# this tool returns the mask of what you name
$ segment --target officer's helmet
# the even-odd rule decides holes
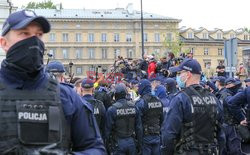
[[[115,88],[115,99],[117,100],[121,99],[125,99],[127,94],[128,94],[127,88],[126,88],[125,84],[121,83],[120,83],[116,85]]]

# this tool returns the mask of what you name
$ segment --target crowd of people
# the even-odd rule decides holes
[[[75,78],[68,81],[65,77],[65,69],[62,63],[58,61],[51,61],[47,65],[43,65],[44,45],[41,39],[44,33],[50,32],[50,24],[44,17],[38,16],[33,12],[23,10],[14,13],[9,16],[3,26],[3,30],[0,39],[0,45],[6,53],[6,57],[1,64],[0,77],[0,154],[85,154],[93,154],[134,155],[138,154],[147,155],[171,155],[175,154],[186,155],[241,155],[250,153],[250,79],[246,77],[244,81],[228,76],[223,66],[217,67],[217,76],[208,78],[203,74],[200,64],[193,57],[192,53],[175,58],[174,54],[170,53],[157,62],[154,55],[146,56],[141,60],[127,60],[120,57],[114,63],[112,73],[123,73],[123,78],[119,79],[113,77],[111,81],[106,80],[105,74],[99,77]]]

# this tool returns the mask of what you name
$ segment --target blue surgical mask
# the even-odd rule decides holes
[[[178,76],[176,78],[177,83],[180,88],[185,88],[186,86],[185,82],[181,80],[181,78],[182,77]]]
[[[155,90],[151,90],[151,93],[154,97],[156,94]]]

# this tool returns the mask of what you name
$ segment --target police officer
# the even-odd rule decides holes
[[[223,133],[219,124],[222,123],[222,107],[220,103],[213,94],[203,88],[199,84],[201,72],[201,66],[196,60],[192,59],[186,59],[177,67],[172,68],[172,71],[179,72],[180,80],[183,83],[178,83],[179,85],[183,85],[184,89],[177,94],[170,102],[170,109],[167,116],[164,119],[162,130],[163,152],[161,153],[168,155],[177,154],[190,155],[207,154],[205,155],[214,154],[218,154],[218,144],[221,148],[223,145]]]
[[[172,78],[168,78],[164,80],[164,84],[166,87],[166,91],[168,100],[170,101],[176,94],[178,92],[177,88],[176,84],[177,86],[176,80]]]
[[[6,57],[1,64],[0,77],[0,97],[1,95],[0,104],[0,154],[64,154],[72,150],[76,154],[105,154],[105,149],[100,134],[97,129],[97,127],[91,107],[77,95],[71,87],[66,84],[59,84],[44,72],[43,61],[43,57],[45,48],[42,40],[43,34],[50,32],[50,25],[46,18],[37,15],[32,11],[21,10],[10,15],[3,24],[2,33],[0,39],[0,44],[2,48],[6,53]]]
[[[137,112],[138,117],[137,124],[138,124],[137,133],[137,137],[139,144],[139,150],[142,150],[142,154],[145,155],[156,155],[160,154],[160,130],[163,119],[163,106],[161,102],[156,96],[152,95],[151,90],[151,86],[150,82],[146,79],[144,79],[139,82],[138,89],[138,93],[139,93],[141,97],[140,98],[136,103],[136,107],[138,108],[138,114]]]
[[[232,113],[230,110],[230,104],[228,103],[229,99],[233,97],[238,91],[238,89],[240,85],[240,81],[238,81],[233,78],[229,78],[225,80],[226,90],[220,98],[220,100],[223,104],[224,119],[223,126],[225,132],[226,140],[227,138],[225,149],[223,150],[223,154],[231,155],[238,154],[242,154],[241,145],[241,139],[236,129],[238,128],[236,128],[239,123],[232,114]]]
[[[98,100],[102,101],[106,109],[108,109],[112,104],[112,100],[111,95],[107,88],[107,82],[103,80],[101,82],[100,80],[99,86],[95,89],[94,98]]]
[[[246,87],[250,87],[250,78],[249,78],[245,80],[244,80]]]
[[[46,68],[46,70],[47,72],[52,74],[52,76],[54,76],[58,81],[59,82],[65,82],[64,76],[65,70],[65,69],[62,63],[58,61],[53,61],[49,62]]]
[[[220,76],[216,78],[215,81],[216,81],[215,84],[218,90],[219,91],[215,94],[217,98],[221,101],[222,104],[223,102],[223,101],[227,95],[227,91],[225,87],[225,84],[226,78],[222,76]]]
[[[105,118],[106,110],[103,103],[99,100],[98,100],[93,97],[94,87],[94,83],[91,79],[87,78],[85,78],[82,80],[81,87],[82,87],[81,94],[83,98],[84,99],[93,106],[93,109],[96,120],[101,133],[102,136],[104,132]]]
[[[156,96],[160,99],[163,105],[163,115],[165,116],[169,110],[169,105],[170,107],[169,102],[170,104],[168,97],[167,99],[166,88],[162,85],[160,85],[156,88],[155,93],[156,91],[155,96]]]
[[[234,117],[240,122],[240,125],[245,126],[247,127],[248,131],[247,133],[244,133],[241,135],[242,137],[245,141],[246,142],[242,144],[242,151],[246,153],[250,153],[250,140],[249,136],[250,132],[250,87],[248,87],[243,91],[238,93],[234,96],[230,98],[228,102],[229,102],[230,108]],[[244,113],[241,107],[246,107],[246,113]],[[246,139],[242,136],[248,136],[247,139]],[[247,135],[244,135],[245,134]]]
[[[136,153],[135,137],[136,113],[136,109],[133,102],[126,99],[127,93],[126,86],[122,83],[115,85],[115,102],[112,106],[108,108],[106,116],[106,128],[105,137],[108,147],[109,151],[115,155],[119,155],[123,154],[130,155],[135,155]]]

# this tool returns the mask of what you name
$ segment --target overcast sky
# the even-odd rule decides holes
[[[224,30],[235,29],[246,27],[250,28],[250,0],[143,0],[143,11],[147,12],[167,16],[179,19],[181,19],[180,27],[183,26],[195,28],[203,27],[207,28],[211,30],[215,28],[220,28]],[[133,3],[134,10],[140,10],[140,0],[51,0],[56,4],[62,2],[64,8],[72,8],[83,9],[81,8],[90,9],[113,9],[117,7],[121,7],[126,8],[127,3]],[[25,5],[30,1],[34,1],[38,2],[43,0],[11,0],[14,6],[22,7],[20,6]]]

